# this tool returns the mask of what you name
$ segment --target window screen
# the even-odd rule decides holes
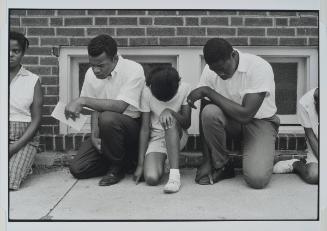
[[[273,62],[275,63],[270,63],[273,69],[275,81],[276,90],[275,94],[276,98],[277,114],[282,115],[292,114],[296,114],[297,96],[297,75],[298,63],[277,63]]]

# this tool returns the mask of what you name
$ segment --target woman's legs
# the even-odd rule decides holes
[[[29,143],[26,145],[11,157],[9,163],[9,189],[12,190],[18,190],[22,181],[25,179],[29,172],[32,166],[37,150],[37,148]]]

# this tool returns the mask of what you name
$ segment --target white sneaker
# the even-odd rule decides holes
[[[174,179],[169,179],[167,183],[164,187],[164,192],[167,193],[173,193],[178,192],[181,186],[181,184],[180,180]]]
[[[291,160],[280,161],[275,164],[273,168],[273,173],[278,174],[289,173],[293,172],[293,164],[295,161],[299,161],[296,159],[289,159]]]

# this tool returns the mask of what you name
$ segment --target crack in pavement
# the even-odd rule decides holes
[[[59,200],[49,211],[46,215],[42,216],[39,220],[52,220],[53,216],[50,216],[50,214],[59,204],[65,197],[73,188],[77,183],[78,181],[77,179],[73,184],[67,191]]]

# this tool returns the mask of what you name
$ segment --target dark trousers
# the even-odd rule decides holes
[[[119,166],[127,172],[132,172],[137,163],[138,153],[138,148],[140,124],[140,119],[134,119],[123,114],[107,111],[99,114],[99,126],[101,142],[101,153],[98,152],[92,144],[91,138],[87,139],[81,146],[77,154],[72,161],[70,165],[70,171],[75,178],[82,179],[104,175],[108,170],[111,165]]]

